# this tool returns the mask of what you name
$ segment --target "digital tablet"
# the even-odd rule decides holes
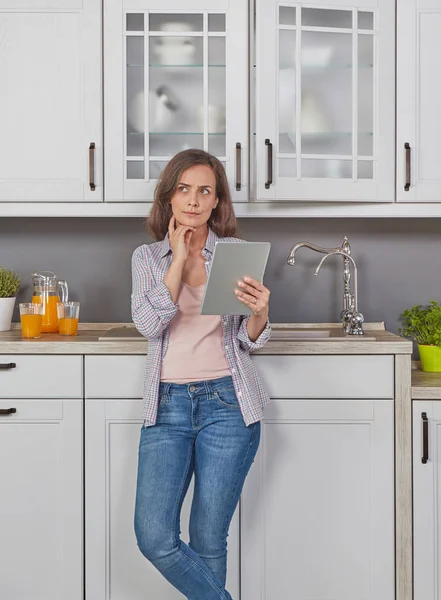
[[[240,289],[236,282],[246,276],[252,277],[262,283],[271,244],[267,242],[228,242],[218,241],[215,245],[211,266],[201,306],[201,314],[208,315],[252,315],[252,310],[240,301],[235,294],[235,289]]]

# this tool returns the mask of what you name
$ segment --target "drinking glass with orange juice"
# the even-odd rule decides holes
[[[41,337],[42,317],[43,305],[40,303],[19,303],[22,337],[26,339],[37,339]]]
[[[57,302],[57,309],[59,333],[61,335],[73,336],[77,335],[80,303],[78,302]]]
[[[58,324],[57,303],[61,301],[66,303],[68,299],[68,289],[66,281],[58,279],[53,272],[47,271],[40,271],[32,274],[33,284],[33,290],[32,303],[40,303],[43,305],[42,320],[42,332],[48,332],[57,333],[59,328]]]

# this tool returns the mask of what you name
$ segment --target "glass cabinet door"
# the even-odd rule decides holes
[[[350,200],[393,201],[394,169],[394,154],[393,1],[383,0],[379,9],[376,1],[366,0],[353,8],[328,7],[259,1],[257,14],[257,103],[256,141],[258,197],[262,199],[337,201]],[[382,76],[385,70],[383,56],[390,67],[387,78]],[[392,20],[388,28],[386,20],[388,3]],[[384,33],[391,38],[386,46],[383,39]],[[269,94],[267,89],[274,89],[274,94]]]
[[[170,158],[180,151],[191,148],[203,149],[215,155],[224,164],[234,201],[248,200],[247,162],[248,154],[248,73],[247,2],[241,1],[228,8],[229,2],[208,2],[205,9],[192,8],[190,1],[183,12],[177,0],[159,3],[157,8],[147,10],[141,2],[130,2],[128,9],[121,0],[107,0],[107,21],[105,9],[105,43],[115,60],[109,62],[107,86],[105,79],[106,100],[112,108],[105,119],[106,131],[112,140],[107,143],[106,178],[106,199],[114,201],[151,201],[158,177]],[[123,20],[118,37],[117,13]],[[110,47],[123,40],[119,51]]]

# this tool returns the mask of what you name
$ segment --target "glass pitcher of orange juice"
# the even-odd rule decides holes
[[[43,303],[43,310],[41,332],[58,332],[58,325],[57,302],[68,302],[68,287],[66,281],[58,279],[53,272],[47,271],[40,271],[32,274],[33,286],[33,290],[32,303]]]

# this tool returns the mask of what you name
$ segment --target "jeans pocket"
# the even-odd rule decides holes
[[[214,390],[213,393],[214,397],[218,403],[225,407],[232,409],[240,409],[240,408],[234,388],[220,388]]]
[[[165,403],[167,403],[169,399],[169,396],[167,392],[166,391],[162,391],[161,393],[160,391],[158,402],[158,409]]]

